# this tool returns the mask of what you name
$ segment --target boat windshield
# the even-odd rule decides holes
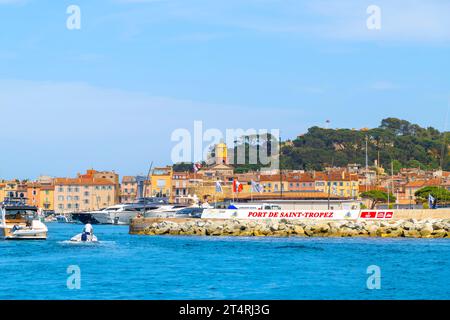
[[[13,220],[22,221],[36,219],[38,215],[37,212],[38,211],[26,209],[13,209],[11,210],[6,210],[5,216],[6,220]]]

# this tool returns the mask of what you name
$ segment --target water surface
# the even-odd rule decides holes
[[[225,237],[148,236],[130,236],[126,226],[94,226],[97,236],[103,242],[97,245],[75,245],[64,242],[82,230],[82,225],[50,223],[49,228],[49,237],[47,241],[0,241],[0,299],[450,299],[450,239],[389,239],[367,238],[247,238]],[[367,268],[370,264],[381,267],[381,290],[367,290]],[[67,267],[75,264],[81,269],[81,290],[70,290],[67,286]]]

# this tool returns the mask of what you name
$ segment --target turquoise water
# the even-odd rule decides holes
[[[81,231],[82,225],[61,224],[53,223],[49,225],[49,240],[41,242],[16,242],[0,241],[0,299],[450,299],[450,239],[409,239],[307,238],[234,238],[151,236],[128,236],[128,227],[116,226],[94,226],[97,235],[103,242],[97,245],[74,245],[63,242]],[[378,265],[381,269],[381,290],[369,290],[366,286],[367,277],[366,270],[369,265]],[[67,289],[68,265],[79,265],[81,273],[81,289],[73,290]]]

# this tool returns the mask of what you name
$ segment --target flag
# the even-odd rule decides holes
[[[222,193],[223,191],[220,181],[216,181],[216,192],[218,193]]]
[[[252,180],[251,183],[252,188],[252,192],[261,193],[262,191],[262,186],[258,183],[256,183],[256,182]]]
[[[195,163],[194,162],[193,167],[195,173],[199,171],[202,167],[203,166],[199,163]]]
[[[241,192],[242,192],[243,188],[243,185],[236,179],[234,179],[233,182],[233,191],[234,193]]]
[[[435,208],[435,199],[430,193],[428,198],[429,206],[431,208]]]

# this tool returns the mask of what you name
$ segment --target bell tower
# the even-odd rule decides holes
[[[226,164],[228,163],[227,154],[227,146],[224,142],[217,144],[215,148],[215,154],[216,164]]]

